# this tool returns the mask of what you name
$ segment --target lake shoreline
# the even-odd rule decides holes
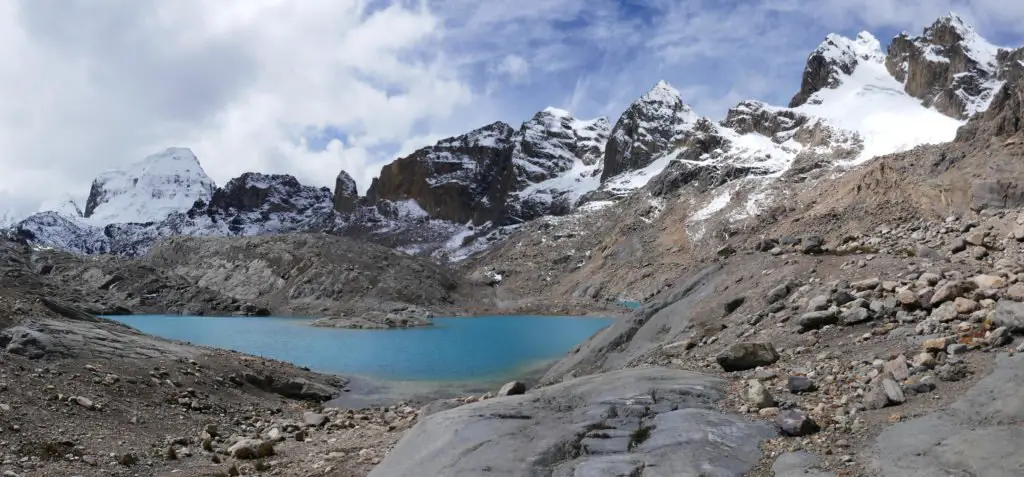
[[[411,329],[361,330],[308,327],[309,317],[231,317],[164,315],[132,315],[109,318],[145,333],[194,346],[240,352],[278,361],[323,374],[342,378],[346,382],[336,400],[339,405],[350,408],[393,405],[400,403],[426,403],[434,400],[496,392],[505,383],[515,380],[530,384],[538,382],[545,372],[574,348],[615,321],[606,316],[502,315],[443,317],[437,326]],[[448,343],[463,343],[459,347]]]

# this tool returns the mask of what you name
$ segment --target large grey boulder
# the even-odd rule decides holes
[[[1024,465],[1024,455],[1021,451],[1021,444],[1024,440],[1024,394],[1020,391],[1024,386],[1024,355],[1001,355],[997,357],[995,370],[979,382],[950,407],[925,416],[903,422],[886,429],[879,436],[873,448],[873,464],[882,476],[919,477],[970,475],[985,477],[1020,475]]]
[[[752,468],[760,458],[759,444],[778,432],[766,424],[714,411],[713,403],[724,396],[726,381],[715,377],[664,368],[640,368],[587,376],[531,391],[524,395],[496,398],[433,414],[419,421],[400,441],[383,462],[370,473],[370,477],[401,477],[417,475],[443,475],[447,477],[492,476],[608,477],[634,475],[673,477],[707,475],[739,477]]]

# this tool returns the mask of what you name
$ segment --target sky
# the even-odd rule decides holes
[[[437,140],[501,120],[516,126],[547,106],[561,107],[584,119],[607,115],[613,122],[624,109],[659,80],[669,81],[698,113],[718,119],[735,103],[752,97],[783,106],[798,89],[805,58],[830,31],[852,36],[867,29],[885,43],[899,31],[917,32],[947,12],[956,11],[993,43],[1010,46],[1024,45],[1024,2],[997,0],[501,0],[7,0],[0,3],[0,214],[33,212],[42,201],[69,194],[84,203],[92,179],[101,172],[129,164],[171,146],[190,147],[218,185],[246,171],[292,174],[307,185],[332,186],[339,170],[349,171],[363,193],[384,164]]]

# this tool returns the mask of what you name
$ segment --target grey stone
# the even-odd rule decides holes
[[[891,374],[893,378],[899,381],[903,381],[909,378],[909,368],[906,359],[903,355],[898,356],[898,357],[887,362],[884,369]]]
[[[803,238],[801,244],[801,249],[804,254],[815,254],[822,253],[825,242],[822,237],[816,235],[812,235]]]
[[[843,312],[840,318],[840,323],[845,326],[852,326],[870,321],[872,318],[870,312],[866,309],[859,307],[855,307]]]
[[[1024,355],[1009,356],[1000,354],[996,359],[995,370],[976,384],[962,397],[949,407],[924,416],[898,423],[883,430],[872,447],[873,463],[883,477],[926,477],[955,475],[1006,476],[1020,475],[1020,470],[1024,468],[1024,453],[1020,453],[1020,443],[1024,441],[1024,428],[1020,424],[1024,411],[1024,393],[1019,392],[1024,385]]]
[[[949,345],[946,350],[947,354],[952,355],[961,355],[966,353],[969,351],[969,347],[965,344],[959,343],[955,343]]]
[[[726,302],[724,306],[725,314],[730,314],[741,307],[744,303],[747,297],[744,296],[738,296]]]
[[[303,421],[306,426],[311,427],[320,427],[324,425],[329,421],[326,415],[321,414],[313,412],[305,412],[303,415]]]
[[[829,297],[825,295],[819,295],[812,298],[808,301],[807,311],[811,312],[815,312],[827,310],[829,307]]]
[[[881,280],[879,278],[875,277],[851,283],[851,287],[855,290],[860,291],[874,290],[881,284]]]
[[[766,300],[769,304],[773,304],[780,301],[784,299],[789,295],[790,291],[789,284],[781,284],[772,289],[766,296]]]
[[[954,254],[962,252],[966,250],[969,244],[962,238],[958,238],[953,240],[950,250]]]
[[[935,383],[929,379],[921,379],[913,378],[908,380],[905,386],[906,391],[911,394],[924,394],[933,391],[936,387]]]
[[[855,300],[855,297],[846,290],[838,290],[832,294],[831,299],[835,304],[839,306],[843,306]]]
[[[514,381],[507,383],[501,387],[497,394],[499,396],[507,396],[520,395],[526,393],[526,385],[519,381]]]
[[[864,395],[863,404],[867,409],[875,410],[884,408],[890,403],[884,389],[880,383],[876,383],[878,384],[871,386],[867,393]]]
[[[992,321],[994,326],[1001,327],[1005,327],[1012,333],[1020,333],[1024,332],[1024,303],[1017,302],[1006,300],[1002,300],[997,303],[994,317]]]
[[[275,455],[273,442],[254,439],[242,439],[228,448],[228,453],[233,457],[242,460],[259,459]]]
[[[937,306],[948,301],[952,301],[956,298],[963,295],[973,289],[973,283],[956,280],[950,280],[938,286],[933,293],[929,304],[933,307]]]
[[[1002,326],[991,331],[989,335],[986,338],[986,344],[992,347],[997,347],[1006,345],[1011,343],[1013,339],[1009,332],[1008,327]]]
[[[935,369],[935,374],[941,381],[954,382],[959,381],[965,378],[969,375],[969,370],[966,364],[962,363],[956,363],[952,364],[945,364]]]
[[[758,379],[748,380],[748,385],[746,399],[749,404],[757,409],[761,409],[775,406],[775,400],[769,392]]]
[[[806,413],[802,411],[790,409],[780,411],[775,421],[783,434],[790,436],[797,437],[804,436],[815,433],[820,429],[817,423]]]
[[[790,376],[787,381],[787,388],[794,393],[804,393],[816,391],[816,386],[813,381],[805,376]]]
[[[881,381],[881,386],[887,397],[889,402],[893,404],[903,404],[906,400],[905,394],[899,384],[893,379],[886,378]]]
[[[474,477],[482,475],[501,477],[536,475],[609,477],[640,474],[655,469],[663,476],[742,475],[752,469],[761,458],[760,443],[776,434],[769,426],[742,417],[719,413],[712,408],[714,402],[724,397],[726,381],[715,377],[661,368],[637,368],[587,376],[536,389],[525,395],[495,398],[466,405],[421,419],[402,438],[382,462],[370,472],[369,477],[402,477],[414,475],[443,475],[447,477]],[[620,441],[599,446],[586,431],[599,424],[630,432],[633,438],[631,449],[623,453]],[[607,419],[608,408],[626,409],[629,402],[652,402],[655,394],[660,405],[641,420]],[[595,456],[578,452],[584,441],[602,452]],[[643,438],[634,437],[636,429],[645,429]],[[615,440],[622,434],[609,434]]]
[[[716,358],[717,363],[727,372],[740,371],[768,365],[775,363],[781,357],[770,342],[741,342],[733,344],[721,352]]]
[[[819,329],[827,325],[837,324],[839,321],[839,315],[834,311],[831,310],[827,311],[820,311],[805,313],[799,318],[798,323],[801,332],[803,332],[815,329]]]

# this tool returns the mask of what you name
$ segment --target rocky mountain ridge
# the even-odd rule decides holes
[[[161,238],[174,235],[244,236],[307,231],[366,237],[412,253],[461,258],[485,248],[533,219],[595,210],[643,189],[657,198],[692,189],[700,194],[746,178],[741,187],[758,184],[751,197],[763,199],[776,179],[801,180],[813,171],[858,164],[876,156],[952,140],[964,117],[984,111],[1001,82],[1017,74],[1014,59],[1024,53],[993,47],[953,14],[936,21],[919,36],[899,35],[884,52],[877,38],[864,31],[853,39],[831,34],[808,57],[800,89],[787,108],[752,100],[739,102],[720,122],[698,115],[667,82],[660,82],[630,105],[613,126],[605,118],[583,121],[562,110],[547,107],[517,128],[499,121],[460,136],[445,139],[386,165],[362,198],[352,177],[341,170],[333,190],[303,186],[290,176],[242,175],[220,188],[211,187],[197,163],[177,174],[157,173],[141,182],[159,202],[166,195],[177,202],[151,210],[171,211],[160,219],[144,212],[107,223],[96,223],[96,213],[113,200],[149,201],[115,186],[140,174],[124,173],[98,177],[81,217],[76,217],[74,202],[60,204],[58,213],[39,213],[14,226],[20,235],[34,243],[86,253],[142,254]],[[184,190],[176,196],[161,189],[166,176],[187,178]],[[172,158],[195,158],[188,150],[173,149],[163,154]],[[145,160],[131,171],[149,170]],[[755,213],[758,206],[751,201],[746,208]]]

